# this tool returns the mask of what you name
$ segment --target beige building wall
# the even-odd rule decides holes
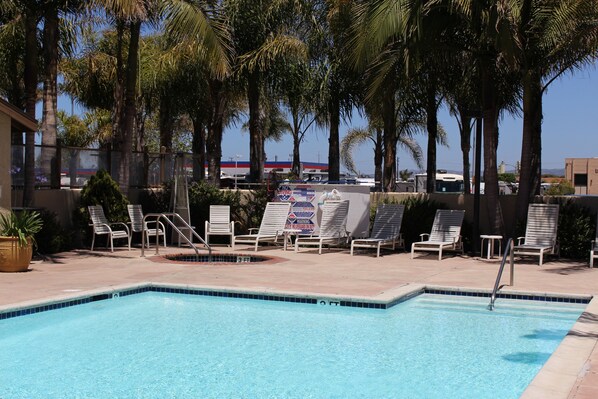
[[[575,194],[582,195],[598,195],[598,158],[566,158],[565,163],[565,178],[572,183],[575,189]]]
[[[11,156],[11,116],[0,111],[0,211],[4,212],[10,210],[11,206],[11,178],[10,174]]]

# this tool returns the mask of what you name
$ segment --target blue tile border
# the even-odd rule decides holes
[[[527,294],[501,293],[499,292],[496,296],[497,298],[522,300],[546,302],[572,303],[577,304],[588,304],[592,298],[581,298],[554,296],[549,295]],[[464,291],[444,289],[439,289],[425,288],[422,293],[431,294],[477,297],[481,297],[490,298],[491,293],[487,292],[468,291]]]
[[[422,294],[427,294],[461,296],[490,298],[490,293],[486,292],[455,290],[447,289],[425,288],[411,292],[386,303],[355,300],[345,300],[328,298],[319,300],[312,297],[298,297],[281,295],[234,292],[189,288],[183,288],[155,285],[148,285],[134,288],[93,295],[86,297],[29,307],[16,310],[8,310],[0,313],[0,320],[12,318],[104,300],[118,296],[122,297],[147,292],[153,292],[230,298],[259,300],[280,302],[336,306],[356,308],[379,309],[388,309]],[[496,298],[535,301],[584,304],[588,304],[591,298],[578,298],[543,295],[498,293]]]

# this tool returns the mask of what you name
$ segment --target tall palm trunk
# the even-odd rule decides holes
[[[438,123],[437,115],[436,84],[430,83],[427,88],[426,101],[426,123],[428,136],[427,151],[427,174],[426,193],[434,193],[436,190],[436,175],[437,163],[436,159],[437,153]]]
[[[388,89],[384,95],[382,107],[384,131],[383,140],[384,144],[383,187],[384,191],[390,192],[394,191],[396,178],[395,174],[396,142],[397,144],[396,127],[396,120],[395,113],[396,103],[394,94],[394,90]]]
[[[206,133],[204,124],[202,122],[202,118],[199,114],[195,116],[192,116],[193,129],[192,152],[194,156],[193,169],[193,179],[196,181],[201,181],[205,180],[206,145]]]
[[[485,185],[484,190],[486,200],[488,220],[491,234],[499,234],[503,235],[503,226],[502,213],[499,197],[497,161],[498,131],[498,124],[499,108],[497,105],[495,88],[487,68],[482,68],[481,72],[483,105],[483,122],[484,176]]]
[[[138,65],[138,57],[140,33],[141,21],[132,21],[130,24],[130,37],[127,61],[125,90],[123,132],[119,170],[119,186],[124,193],[127,193],[130,185],[130,170],[132,154],[132,146],[135,127],[136,107],[136,96]]]
[[[383,160],[383,149],[382,145],[383,139],[383,130],[379,128],[375,129],[376,138],[374,150],[374,164],[375,168],[374,173],[374,180],[376,185],[379,190],[382,184],[382,180],[383,172],[382,174]]]
[[[260,122],[260,95],[259,74],[253,71],[249,78],[247,93],[249,109],[249,124],[250,146],[250,166],[249,177],[251,182],[259,182],[263,181],[264,173],[264,162],[263,145],[264,137]]]
[[[38,53],[37,40],[37,15],[35,11],[28,8],[25,19],[25,51],[24,74],[24,80],[26,100],[26,113],[34,118],[36,113],[35,108],[37,97],[38,71],[37,64]],[[26,132],[25,137],[25,152],[24,177],[23,206],[27,207],[32,206],[35,180],[35,132]]]
[[[328,171],[328,180],[335,182],[340,180],[340,137],[339,133],[340,121],[340,102],[337,97],[333,96],[328,105],[328,109],[330,117],[329,136]]]
[[[222,140],[224,125],[224,116],[227,104],[227,100],[223,91],[223,85],[221,81],[212,80],[209,85],[210,95],[210,102],[211,110],[208,122],[208,130],[206,140],[206,149],[208,161],[208,168],[209,182],[218,187],[220,183],[222,148]]]
[[[58,61],[59,54],[58,49],[59,42],[58,11],[57,7],[48,6],[45,13],[44,32],[43,36],[44,66],[44,71],[42,125],[41,124],[42,138],[42,144],[46,146],[56,146],[57,132],[57,99],[58,93],[57,89]],[[52,161],[56,156],[56,152],[51,148],[42,148],[41,163],[42,170],[46,176],[50,175],[51,188],[60,188],[60,171],[52,171]]]
[[[172,113],[172,106],[170,98],[170,94],[166,93],[160,95],[159,123],[160,139],[160,147],[165,147],[167,152],[172,152],[172,143],[174,120]]]
[[[464,185],[464,194],[468,196],[471,192],[470,160],[471,142],[471,123],[472,119],[463,108],[459,107],[458,110],[461,122],[460,129],[460,139],[462,154],[463,175]]]
[[[117,20],[116,25],[116,33],[117,37],[116,44],[116,77],[113,96],[112,123],[112,139],[106,143],[108,148],[113,142],[112,149],[116,150],[120,150],[122,144],[124,132],[123,127],[123,118],[124,88],[125,76],[123,56],[124,35],[125,25],[124,21],[120,20]],[[108,171],[112,171],[112,165],[108,163]],[[111,160],[109,156],[108,162]]]
[[[298,113],[294,108],[291,112],[292,116],[293,126],[292,134],[293,138],[293,142],[292,165],[291,172],[297,177],[299,176],[301,171],[300,158],[300,150],[301,130]]]
[[[524,76],[523,89],[523,130],[520,175],[516,206],[516,220],[521,221],[526,220],[528,205],[539,192],[541,180],[541,139],[542,109],[542,86],[540,74],[536,71],[528,70]]]

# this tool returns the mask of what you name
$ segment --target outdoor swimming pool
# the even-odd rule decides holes
[[[518,398],[587,305],[499,299],[495,312],[485,310],[488,299],[424,294],[387,309],[370,309],[146,292],[140,294],[94,302],[0,321],[0,397],[4,399],[21,398],[320,398]]]

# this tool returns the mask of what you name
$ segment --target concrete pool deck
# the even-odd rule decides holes
[[[274,247],[262,247],[258,254],[277,258],[275,262],[204,265],[156,262],[153,249],[146,252],[147,257],[140,257],[140,248],[129,251],[119,248],[115,252],[82,250],[59,254],[44,261],[35,261],[28,273],[0,274],[0,310],[30,304],[70,297],[88,292],[144,283],[185,285],[215,289],[365,298],[372,300],[384,300],[420,286],[436,286],[489,291],[493,286],[499,264],[499,259],[488,260],[463,256],[448,256],[439,262],[436,255],[417,255],[412,261],[408,253],[387,253],[378,259],[371,252],[361,252],[351,258],[347,250],[324,251],[322,255],[317,255],[317,251],[303,250],[299,253]],[[528,261],[516,259],[514,286],[503,288],[502,292],[525,292],[559,294],[590,295],[596,296],[557,350],[532,382],[522,397],[529,398],[561,398],[598,398],[598,269],[589,269],[587,263],[550,259],[541,267],[531,257]],[[190,253],[189,249],[171,247],[160,250],[161,254]],[[238,246],[235,254],[255,254],[247,246]],[[230,252],[230,248],[220,246],[215,249],[222,252]],[[508,267],[503,277],[503,283],[509,282]]]

